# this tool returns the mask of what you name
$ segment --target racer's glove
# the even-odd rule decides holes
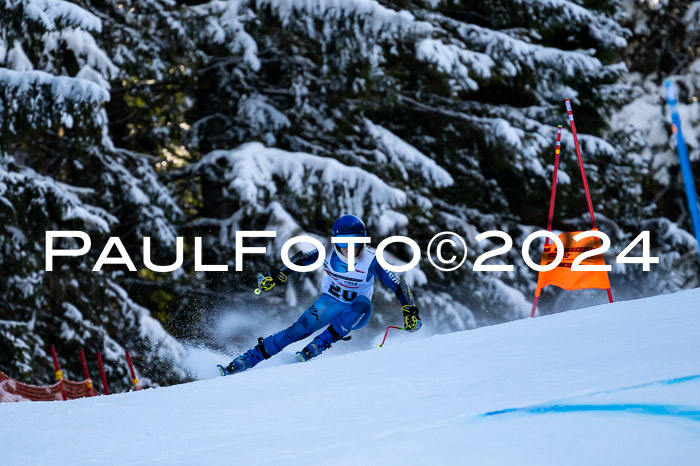
[[[258,286],[261,291],[265,293],[270,291],[278,284],[283,284],[287,281],[287,276],[278,269],[272,271],[261,274],[258,279]]]
[[[410,332],[414,332],[420,329],[422,325],[419,315],[417,306],[405,305],[402,307],[404,318],[404,328]]]

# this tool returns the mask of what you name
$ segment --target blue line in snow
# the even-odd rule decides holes
[[[700,379],[700,374],[690,376],[667,379],[612,389],[597,391],[540,404],[516,408],[511,408],[483,413],[481,417],[512,413],[527,413],[536,414],[592,411],[625,412],[648,415],[660,415],[680,417],[700,422],[700,408],[687,406],[642,404],[609,404],[605,405],[585,404],[561,404],[569,400],[649,387],[656,385],[670,385],[692,381]]]
[[[636,414],[681,417],[690,420],[700,422],[700,408],[686,406],[668,405],[644,404],[613,404],[599,405],[593,404],[565,405],[555,404],[553,405],[542,405],[513,409],[509,409],[491,412],[483,414],[482,416],[490,416],[515,412],[535,414],[558,413],[583,412],[601,411],[608,412],[626,412]]]
[[[693,375],[684,377],[667,379],[656,381],[639,384],[630,386],[618,388],[599,391],[583,395],[579,395],[571,398],[577,398],[581,396],[593,396],[601,394],[607,394],[622,391],[644,388],[655,385],[669,385],[687,382],[700,379],[700,374]]]

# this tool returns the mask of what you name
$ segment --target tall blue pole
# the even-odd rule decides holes
[[[676,136],[681,170],[684,182],[688,206],[696,239],[698,246],[698,255],[700,260],[700,210],[698,206],[698,200],[689,158],[687,148],[682,134],[681,123],[677,108],[677,101],[675,91],[670,80],[666,79],[665,84],[667,100],[671,110],[671,116]]]

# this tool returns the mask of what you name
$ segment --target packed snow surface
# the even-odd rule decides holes
[[[421,337],[421,332],[391,334],[385,347],[367,351],[333,355],[333,349],[308,363],[281,364],[292,357],[288,351],[248,372],[170,387],[66,402],[0,404],[2,465],[47,464],[234,464],[239,465],[300,464],[480,464],[584,465],[597,464],[698,464],[700,449],[700,288],[669,295],[594,307],[439,336]],[[198,362],[208,365],[227,361],[225,355],[198,355]]]

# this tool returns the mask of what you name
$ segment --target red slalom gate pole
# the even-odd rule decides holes
[[[62,396],[64,401],[67,400],[67,396],[64,384],[63,375],[58,362],[56,351],[54,345],[51,345],[51,350],[55,371],[55,376],[60,385]]]
[[[129,367],[132,379],[132,383],[134,387],[135,390],[139,390],[142,388],[141,387],[137,378],[136,377],[135,372],[132,361],[130,355],[128,351],[125,351],[126,357]]]
[[[390,329],[405,330],[405,328],[401,328],[396,326],[388,326],[385,332],[384,337],[381,344],[378,346],[382,348],[387,338],[388,333]]]
[[[85,379],[85,383],[88,390],[88,393],[91,395],[93,384],[91,379],[89,373],[84,352],[82,348],[79,349],[79,354],[84,374]]]
[[[557,133],[555,149],[555,160],[554,164],[552,186],[548,219],[547,231],[551,232],[552,226],[554,209],[556,192],[556,184],[557,178],[561,144],[562,126],[558,124],[557,129]],[[545,240],[545,246],[549,245],[549,236]]]
[[[574,143],[582,178],[587,200],[588,207],[593,229],[597,231],[597,226],[594,215],[593,207],[584,167],[576,130],[574,120],[570,99],[566,98],[565,103],[573,135]]]
[[[593,229],[597,231],[597,225],[595,220],[591,197],[586,176],[576,130],[574,120],[570,99],[566,98],[565,101],[566,108],[572,131],[579,165],[586,196],[588,207]],[[607,292],[610,303],[613,303],[613,299],[611,289],[608,287]]]
[[[562,129],[562,125],[557,125],[557,132],[555,148],[555,160],[554,164],[551,194],[547,230],[551,232],[553,219],[556,191],[556,185],[560,155]],[[530,317],[534,319],[539,297],[535,296],[533,300],[533,304]],[[549,237],[546,237],[544,246],[549,246]]]
[[[538,302],[539,298],[538,296],[535,296],[533,300],[533,304],[530,316],[532,318],[534,318]]]
[[[97,351],[96,355],[98,364],[104,392],[105,396],[110,394],[105,373],[102,359],[100,351]]]

